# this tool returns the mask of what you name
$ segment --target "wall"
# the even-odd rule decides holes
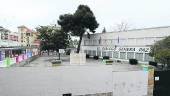
[[[91,42],[96,39],[97,40],[101,39],[102,40],[108,39],[107,40],[107,42],[102,41],[104,42],[103,43],[98,45],[113,45],[117,44],[115,45],[131,46],[133,45],[134,46],[148,45],[152,45],[154,42],[163,38],[170,35],[170,27],[165,27],[167,28],[158,28],[139,30],[135,30],[124,32],[114,32],[100,33],[92,34],[90,38],[92,39],[88,39],[87,36],[84,36],[82,45],[84,45],[84,41],[87,40],[93,40],[89,42]],[[109,40],[115,40],[114,42],[110,43],[109,44]],[[119,45],[118,42],[118,38],[119,40]]]
[[[112,58],[126,60],[131,59],[133,58],[143,62],[153,61],[153,58],[149,56],[150,48],[150,46],[154,44],[155,42],[164,38],[170,35],[170,27],[161,27],[157,28],[152,28],[131,30],[124,32],[116,32],[100,33],[92,34],[89,40],[86,35],[83,38],[81,49],[82,50],[87,52],[88,53],[86,54],[91,54],[92,56],[97,55],[101,57],[102,57],[106,55],[110,56]],[[139,51],[123,51],[119,49],[123,49],[127,48],[133,48],[137,49],[140,48],[144,48],[144,50],[143,52]],[[114,52],[116,52],[117,56],[113,56],[115,55]],[[88,52],[89,51],[94,51],[92,52]]]
[[[148,72],[142,71],[130,71],[126,72],[113,72],[113,96],[147,96],[147,92],[148,80]]]
[[[15,64],[19,64],[19,63],[32,57],[33,56],[37,56],[38,54],[38,49],[29,49],[31,50],[24,52],[26,51],[23,51],[24,50],[25,50],[24,48],[20,54],[19,52],[17,53],[12,54],[12,50],[20,50],[22,49],[14,49],[10,48],[12,49],[8,48],[10,49],[1,49],[0,52],[0,56],[1,54],[0,58],[1,56],[0,63],[0,67],[9,67]],[[7,52],[5,55],[5,50]],[[7,54],[8,53],[10,54]]]

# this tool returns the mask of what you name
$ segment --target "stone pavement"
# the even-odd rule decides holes
[[[58,56],[54,55],[52,56],[42,56],[38,58],[34,61],[30,62],[30,63],[25,65],[24,67],[52,67],[51,61],[55,59],[58,59]],[[101,59],[97,60],[91,59],[93,58],[87,59],[86,58],[86,63],[83,65],[70,65],[69,58],[69,56],[62,56],[61,59],[63,61],[61,65],[62,66],[109,66],[104,64],[103,63]],[[141,69],[140,65],[132,65],[125,63],[120,63],[114,62],[112,66],[113,66],[113,71],[130,71],[141,70]]]
[[[87,94],[102,93],[112,92],[112,71],[120,70],[124,71],[131,70],[140,70],[139,66],[136,66],[128,64],[121,64],[115,63],[112,65],[104,65],[101,60],[87,59],[87,63],[84,65],[70,65],[69,62],[69,56],[65,56],[60,58],[63,60],[62,66],[52,67],[51,66],[51,62],[49,62],[53,59],[57,59],[59,57],[53,56],[42,56],[30,63],[25,65],[26,66],[22,67],[0,68],[0,96],[62,96],[63,93],[67,93],[71,92],[75,95]]]
[[[100,92],[103,93],[112,91],[111,81],[112,67],[110,66],[61,66],[59,67],[18,67],[4,68],[0,68],[0,74],[1,72],[0,79],[0,96],[62,96],[61,94],[72,92],[72,94],[78,95],[85,94],[92,94]]]

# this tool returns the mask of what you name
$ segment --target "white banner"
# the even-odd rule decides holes
[[[59,49],[59,53],[64,53],[66,51],[63,49]]]
[[[145,53],[149,53],[150,51],[150,47],[102,47],[101,46],[102,50],[110,51],[114,51],[127,52],[134,52]]]

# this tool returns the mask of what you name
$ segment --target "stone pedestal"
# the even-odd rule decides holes
[[[84,53],[71,53],[70,56],[70,64],[73,65],[84,65],[86,62],[86,54]]]

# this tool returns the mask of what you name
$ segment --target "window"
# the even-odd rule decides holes
[[[87,50],[83,50],[85,51],[83,52],[87,54]]]
[[[26,36],[30,36],[30,33],[26,33]]]
[[[126,57],[126,52],[120,52],[120,59],[125,59]]]
[[[101,38],[98,40],[99,44],[101,44]]]
[[[102,53],[102,56],[106,56],[106,52],[104,50]]]
[[[144,61],[153,61],[153,57],[149,56],[149,53],[145,53],[145,56]]]
[[[84,45],[88,45],[88,41],[86,39],[84,42]]]
[[[87,50],[87,54],[90,55],[90,50]]]
[[[112,57],[112,51],[108,51],[108,55],[111,59]]]
[[[5,38],[5,37],[2,33],[1,38],[3,41]]]
[[[136,53],[136,54],[135,58],[140,61],[143,61],[143,53]]]
[[[97,54],[100,58],[101,56],[101,51],[99,50],[98,49]]]
[[[134,52],[127,52],[127,59],[133,59],[134,57]]]
[[[5,40],[9,39],[8,38],[8,34],[6,32],[5,34]]]
[[[89,50],[89,55],[92,56],[92,52],[93,51]]]
[[[92,56],[96,56],[96,51],[94,49],[92,52]]]
[[[118,52],[113,52],[113,58],[118,58]]]

